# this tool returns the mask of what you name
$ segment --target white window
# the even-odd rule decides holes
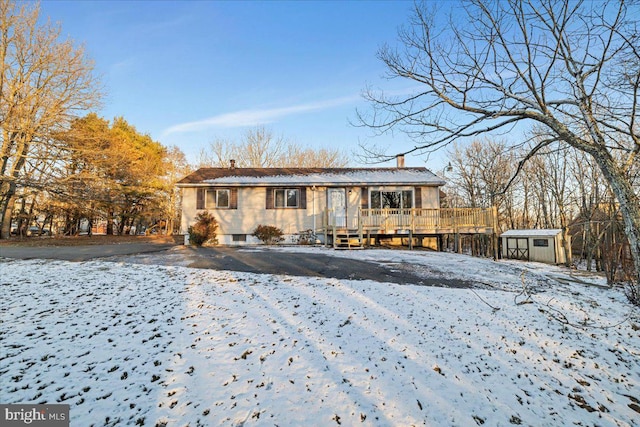
[[[387,190],[372,190],[370,193],[370,197],[371,201],[370,206],[373,209],[408,209],[413,207],[413,191],[409,190],[385,191]]]
[[[226,189],[218,189],[214,190],[206,190],[205,207],[206,209],[225,208],[230,208],[230,190]]]
[[[274,189],[274,208],[297,208],[299,205],[299,189]]]

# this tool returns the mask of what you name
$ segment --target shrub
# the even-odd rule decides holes
[[[637,282],[630,281],[624,285],[624,291],[627,298],[630,303],[636,306],[640,307],[640,282]]]
[[[262,225],[258,225],[253,232],[252,236],[256,237],[264,243],[268,245],[277,243],[283,240],[283,234],[282,230],[274,226]]]
[[[215,244],[218,242],[216,238],[217,234],[218,224],[215,218],[209,212],[204,212],[196,215],[196,223],[188,228],[189,238],[190,243],[200,247],[205,243],[210,241]]]

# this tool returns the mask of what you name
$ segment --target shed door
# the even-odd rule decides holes
[[[329,188],[328,191],[328,207],[330,211],[330,218],[334,220],[331,224],[342,228],[346,227],[346,196],[344,188]]]
[[[529,255],[528,238],[512,237],[507,237],[506,241],[507,245],[507,258],[512,259],[524,260],[529,261]]]

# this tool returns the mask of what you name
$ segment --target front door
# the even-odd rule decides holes
[[[346,196],[344,188],[328,188],[328,205],[330,221],[330,224],[342,228],[346,228]]]

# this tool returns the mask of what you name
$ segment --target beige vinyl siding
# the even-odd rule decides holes
[[[415,190],[421,189],[421,194],[422,208],[427,209],[436,209],[440,208],[439,191],[439,187],[419,187]]]
[[[271,225],[280,228],[285,235],[294,235],[305,230],[313,229],[314,223],[314,212],[316,230],[320,230],[324,225],[324,215],[326,207],[327,187],[317,187],[314,192],[310,186],[306,190],[306,209],[294,208],[277,208],[267,209],[267,191],[273,191],[274,187],[237,187],[237,209],[209,209],[219,223],[218,236],[221,244],[229,244],[233,242],[232,236],[245,235],[249,236],[258,225]],[[350,228],[357,229],[359,210],[370,201],[361,199],[364,195],[368,198],[370,190],[376,188],[413,190],[419,192],[419,196],[414,196],[415,203],[420,203],[422,208],[429,209],[439,209],[439,192],[438,187],[424,186],[426,187],[396,186],[391,185],[382,187],[335,187],[345,189],[347,209],[347,223]],[[204,211],[197,209],[197,187],[183,187],[183,199],[181,229],[186,235],[189,226],[193,224],[198,213]]]
[[[266,209],[267,190],[272,191],[272,188],[260,187],[238,188],[237,209],[209,209],[219,223],[218,235],[251,234],[257,225],[272,225],[281,229],[286,234],[295,234],[313,227],[313,204],[315,198],[316,208],[316,226],[320,227],[322,223],[322,214],[325,204],[323,191],[312,191],[308,189],[306,197],[306,209],[282,208]],[[195,217],[201,210],[196,209],[197,203],[197,193],[196,188],[183,188],[183,203],[181,229],[186,234],[187,228],[195,222]]]

